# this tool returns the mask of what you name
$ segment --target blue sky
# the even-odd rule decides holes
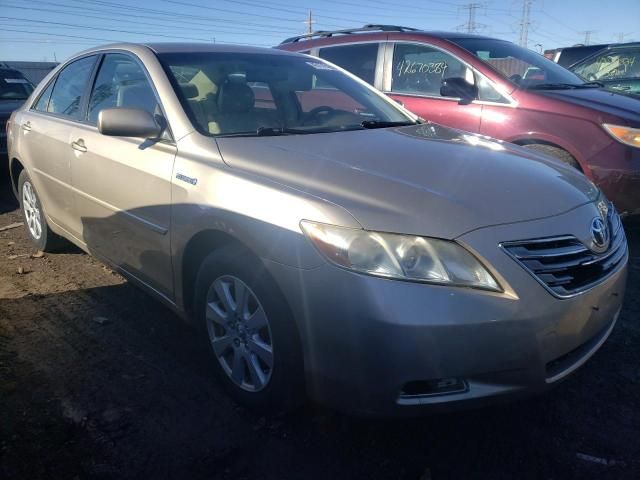
[[[38,0],[31,2],[16,0],[0,0],[0,60],[62,60],[81,49],[115,41],[188,41],[240,43],[271,46],[290,36],[305,32],[308,10],[313,11],[314,29],[333,29],[357,26],[367,23],[382,23],[438,30],[460,30],[468,19],[468,10],[464,8],[465,1],[407,0],[296,0],[138,0],[134,2],[125,0]],[[615,7],[601,0],[532,0],[528,48],[544,49],[584,42],[589,30],[592,43],[618,41],[620,34],[627,41],[640,39],[640,0],[616,0]],[[482,5],[475,13],[479,32],[518,42],[523,0],[474,0]]]

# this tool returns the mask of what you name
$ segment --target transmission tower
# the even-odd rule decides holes
[[[618,43],[624,43],[626,37],[630,36],[632,34],[630,33],[619,32],[617,35],[618,41]]]
[[[476,22],[476,16],[477,10],[483,6],[482,4],[478,3],[471,3],[463,6],[461,8],[468,11],[468,21],[464,24],[459,26],[458,29],[464,31],[468,33],[476,33],[486,27],[485,25]]]
[[[584,31],[578,32],[581,33],[585,35],[584,44],[585,45],[590,45],[591,43],[591,39],[593,34],[596,33],[596,30],[586,30]]]
[[[520,34],[519,45],[528,48],[528,33],[531,22],[530,20],[531,6],[534,0],[523,0],[522,5],[522,13],[520,25],[521,27]]]

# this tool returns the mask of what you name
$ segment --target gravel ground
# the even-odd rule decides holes
[[[280,418],[263,418],[241,408],[228,399],[212,378],[208,353],[201,350],[192,330],[168,310],[92,258],[76,250],[35,258],[22,227],[0,232],[0,479],[218,478],[223,479],[472,479],[479,478],[502,479],[640,479],[640,223],[626,226],[631,243],[630,280],[624,311],[609,341],[582,369],[544,396],[488,409],[409,420],[358,420],[313,406]],[[0,199],[0,227],[22,221],[3,185],[4,199]]]

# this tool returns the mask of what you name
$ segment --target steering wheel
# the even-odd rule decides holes
[[[311,110],[305,115],[305,119],[303,123],[306,125],[311,124],[315,124],[313,123],[319,122],[321,115],[329,116],[335,112],[334,108],[327,106],[319,106]]]

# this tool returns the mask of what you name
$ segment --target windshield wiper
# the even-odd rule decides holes
[[[605,86],[599,82],[587,82],[582,84],[558,83],[545,83],[533,85],[526,87],[530,89],[553,90],[568,89],[593,88],[599,88]]]
[[[275,136],[291,134],[297,134],[308,133],[303,130],[299,130],[295,129],[278,127],[259,127],[256,131],[256,136]]]
[[[586,82],[584,83],[579,85],[580,88],[601,88],[605,86],[603,83],[596,81],[589,81],[591,82]]]
[[[388,121],[368,120],[364,120],[360,125],[364,128],[368,129],[393,127],[402,126],[416,125],[418,122],[408,121]]]

